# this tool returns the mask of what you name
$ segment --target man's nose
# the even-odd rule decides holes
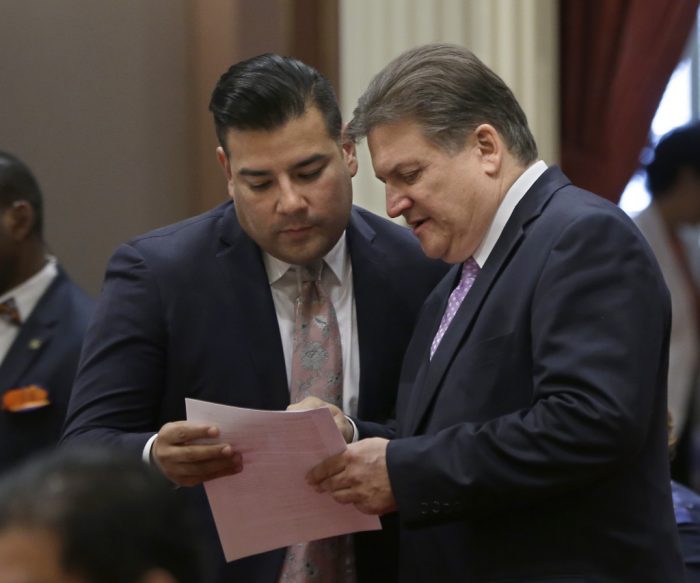
[[[284,178],[279,181],[280,189],[278,207],[279,212],[288,213],[296,212],[307,206],[307,202],[302,189],[287,178]]]
[[[386,206],[386,210],[389,217],[394,218],[398,217],[412,205],[410,198],[399,189],[388,184],[385,185]]]

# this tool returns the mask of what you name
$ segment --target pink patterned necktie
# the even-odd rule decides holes
[[[21,317],[16,302],[12,297],[0,303],[0,319],[4,320],[8,323],[15,326],[21,326]]]
[[[308,396],[315,396],[342,408],[342,351],[339,328],[335,311],[327,294],[321,283],[323,264],[317,268],[310,266],[300,267],[300,294],[296,300],[291,379],[290,395],[292,402],[297,402]]]
[[[473,284],[480,270],[479,266],[471,256],[463,265],[462,270],[461,277],[457,285],[449,297],[440,325],[431,345],[430,358],[432,358],[462,302]]]
[[[297,402],[308,396],[315,396],[342,408],[342,384],[343,376],[341,339],[335,310],[321,282],[323,262],[318,266],[297,267],[299,275],[300,294],[296,301],[290,396],[292,402]],[[351,536],[340,536],[297,544],[289,547],[279,580],[280,583],[355,583],[354,555]]]

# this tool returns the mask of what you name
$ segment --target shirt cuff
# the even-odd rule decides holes
[[[353,430],[353,434],[350,443],[356,443],[359,439],[359,435],[357,427],[353,420],[348,416],[346,414],[346,419],[349,421],[352,426]]]
[[[146,463],[150,465],[151,463],[151,459],[150,455],[153,444],[158,434],[155,434],[149,438],[144,447],[142,454],[142,460]]]

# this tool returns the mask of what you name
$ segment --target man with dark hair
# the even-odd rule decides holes
[[[700,223],[700,123],[694,123],[674,130],[662,137],[655,149],[653,158],[646,167],[647,186],[652,198],[651,204],[634,219],[655,253],[671,295],[672,317],[668,381],[668,407],[674,419],[674,435],[677,439],[676,455],[673,459],[671,469],[673,478],[686,485],[698,487],[700,483],[694,482],[691,469],[694,419],[693,410],[699,396],[698,371],[700,364],[700,284],[698,280],[700,265],[700,250],[697,227]]]
[[[68,582],[75,583],[206,583],[198,539],[192,537],[189,517],[179,503],[171,484],[158,473],[139,461],[114,451],[101,449],[65,448],[39,456],[8,473],[0,481],[0,583]]]
[[[389,215],[404,215],[426,254],[456,265],[425,302],[404,360],[397,403],[396,431],[358,420],[359,441],[310,471],[311,484],[374,515],[397,510],[401,528],[400,573],[401,582],[542,581],[676,582],[684,580],[671,501],[666,440],[666,383],[670,313],[668,293],[651,250],[627,216],[611,203],[573,186],[559,169],[537,160],[537,151],[524,114],[505,83],[470,52],[453,44],[420,46],[401,55],[376,76],[359,101],[347,133],[354,138],[367,137],[375,173],[385,184]]]
[[[41,191],[33,174],[23,162],[8,153],[0,152],[0,406],[0,473],[40,449],[52,446],[58,442],[78,362],[83,337],[93,302],[68,277],[49,253],[43,238],[43,208]]]
[[[217,150],[232,201],[194,218],[138,238],[120,247],[110,261],[96,317],[89,331],[66,426],[65,439],[114,443],[150,460],[181,487],[180,495],[200,508],[223,581],[277,582],[283,581],[352,581],[356,557],[357,581],[393,581],[396,558],[381,533],[364,533],[353,537],[354,553],[339,541],[333,552],[321,552],[321,558],[338,557],[328,570],[307,555],[313,544],[287,552],[283,549],[225,564],[200,483],[245,469],[246,461],[231,444],[217,442],[218,428],[185,421],[185,397],[250,408],[280,410],[319,387],[308,384],[304,373],[320,373],[317,363],[333,364],[321,389],[332,389],[337,398],[335,411],[380,423],[393,414],[400,362],[421,303],[446,270],[445,264],[425,259],[409,231],[352,205],[351,179],[357,168],[354,144],[342,138],[340,114],[330,84],[316,70],[294,59],[267,54],[234,65],[220,78],[210,102],[221,146]],[[303,325],[306,290],[316,289],[315,308],[324,307],[327,314]],[[303,334],[319,328],[329,344],[322,339],[299,360]],[[310,279],[304,278],[312,266],[316,274]]]

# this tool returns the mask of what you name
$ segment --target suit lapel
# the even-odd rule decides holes
[[[20,384],[20,380],[25,372],[30,369],[35,361],[53,338],[56,324],[60,315],[59,311],[61,303],[56,301],[65,290],[66,275],[59,267],[59,273],[39,301],[27,320],[21,327],[19,333],[7,354],[0,369],[0,390],[15,388]],[[31,383],[31,378],[26,380]]]
[[[551,167],[539,178],[516,206],[495,246],[459,309],[428,366],[423,379],[423,384],[414,388],[414,402],[409,413],[409,419],[404,429],[409,435],[416,432],[427,414],[437,394],[443,378],[463,340],[469,333],[490,290],[517,250],[526,234],[527,225],[538,217],[555,191],[570,183],[557,167]],[[441,305],[444,306],[451,289],[442,291],[443,295]],[[442,310],[434,322],[436,328],[442,316]]]
[[[220,224],[216,257],[231,291],[231,304],[236,319],[241,322],[240,334],[245,338],[251,360],[261,380],[260,386],[271,392],[271,404],[289,403],[289,395],[285,364],[276,313],[260,249],[242,229],[236,218],[234,207],[230,206],[226,212]]]
[[[437,286],[424,303],[420,317],[413,332],[404,360],[403,375],[410,368],[410,375],[414,376],[411,392],[407,397],[406,403],[400,403],[401,415],[400,432],[402,436],[408,433],[418,423],[416,416],[422,415],[424,411],[424,402],[426,398],[424,394],[426,378],[431,367],[431,362],[429,357],[431,345],[446,307],[447,300],[459,277],[460,271],[460,266],[454,266]]]
[[[390,307],[389,286],[383,266],[384,252],[374,244],[376,234],[354,209],[346,232],[353,273],[353,286],[356,310],[360,364],[360,387],[358,409],[362,410],[362,402],[370,392],[366,388],[376,386],[377,373],[382,370],[382,364],[388,339],[377,331],[388,329],[387,319]]]

